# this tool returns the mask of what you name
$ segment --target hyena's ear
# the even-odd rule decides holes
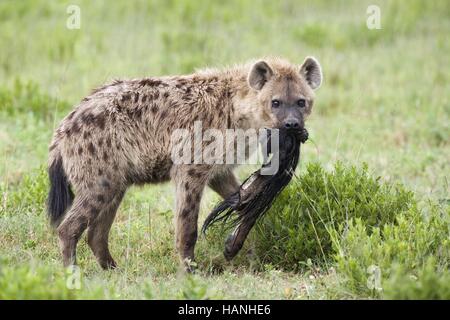
[[[319,88],[322,82],[322,77],[323,79],[320,63],[313,57],[307,57],[303,63],[300,69],[300,71],[301,75],[305,78],[309,85],[312,89],[316,89]]]
[[[265,61],[260,61],[256,63],[255,63],[251,69],[251,70],[248,77],[248,82],[249,84],[253,89],[260,90],[268,80],[272,77],[273,73],[272,69],[269,66]]]

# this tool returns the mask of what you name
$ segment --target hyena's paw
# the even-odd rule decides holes
[[[118,268],[118,266],[114,259],[111,258],[110,260],[100,261],[99,262],[100,265],[103,270],[113,270]]]
[[[194,260],[187,258],[186,257],[183,261],[183,265],[184,269],[185,272],[190,274],[194,274],[196,270],[198,265],[197,264]]]

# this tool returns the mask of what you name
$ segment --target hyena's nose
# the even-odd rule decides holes
[[[300,126],[299,121],[293,119],[289,119],[284,122],[284,127],[287,129],[299,129]]]

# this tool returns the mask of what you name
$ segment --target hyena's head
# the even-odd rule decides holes
[[[251,88],[255,89],[257,92],[259,118],[262,119],[265,127],[274,128],[279,128],[300,129],[304,127],[304,121],[311,112],[314,100],[314,90],[320,86],[322,81],[322,73],[320,64],[314,57],[307,57],[301,66],[294,65],[282,60],[269,60],[256,62],[252,67],[248,77],[248,82]]]

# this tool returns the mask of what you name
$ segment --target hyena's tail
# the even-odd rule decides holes
[[[63,167],[62,158],[59,153],[53,160],[50,164],[48,169],[50,184],[50,190],[48,195],[47,204],[48,213],[50,220],[52,226],[57,227],[61,219],[64,215],[67,209],[71,205],[74,198],[74,195],[71,189],[65,172]]]

